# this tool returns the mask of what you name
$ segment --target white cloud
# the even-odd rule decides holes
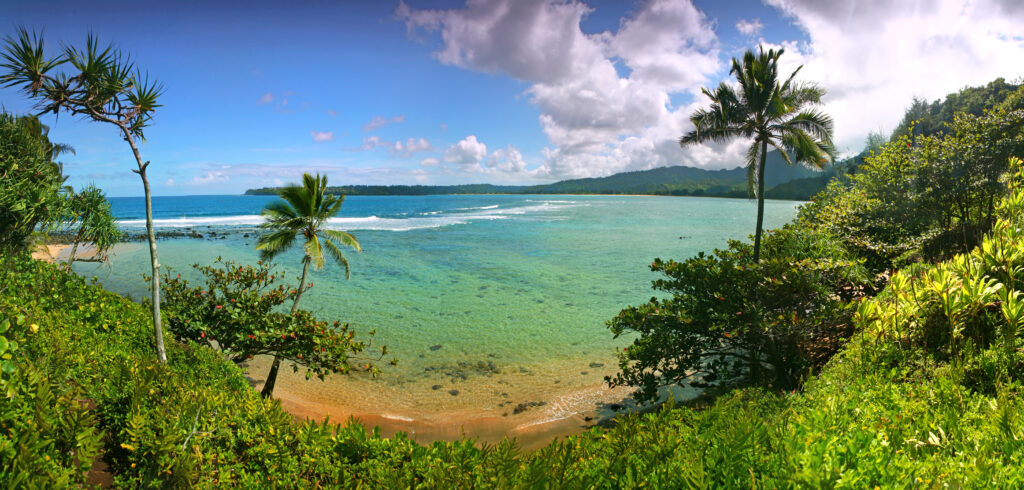
[[[311,131],[311,135],[314,142],[325,142],[334,140],[334,136],[333,131],[325,132]]]
[[[335,117],[339,114],[337,111],[330,109],[329,109],[326,111],[329,116],[333,118]]]
[[[735,166],[742,162],[746,141],[678,149],[676,139],[690,129],[689,114],[707,102],[698,90],[730,78],[724,69],[729,55],[723,55],[713,29],[716,24],[687,0],[648,0],[622,19],[614,31],[583,33],[579,22],[594,10],[579,0],[468,0],[464,9],[419,10],[400,3],[394,14],[411,34],[439,33],[440,43],[434,54],[438,62],[470,70],[506,75],[530,84],[525,93],[540,112],[539,122],[549,142],[537,172],[555,178],[598,176],[621,171],[682,164],[712,167]],[[807,32],[809,42],[784,42],[783,70],[788,73],[800,64],[806,65],[798,78],[819,83],[828,91],[824,108],[836,121],[836,141],[841,150],[858,151],[869,131],[894,128],[914,96],[936,99],[969,85],[980,85],[1001,76],[1014,81],[1021,76],[1020,60],[1024,58],[1024,4],[1016,0],[952,0],[825,2],[814,0],[766,0]],[[734,26],[741,34],[753,38],[764,29],[760,19],[742,19]],[[694,102],[680,106],[671,102],[690,95]]]
[[[224,182],[229,180],[229,176],[222,171],[208,171],[205,175],[197,176],[190,180],[189,184],[194,185],[207,185],[220,182]]]
[[[540,110],[539,122],[552,146],[544,151],[545,161],[536,171],[559,178],[605,175],[624,170],[686,163],[714,164],[721,160],[718,156],[697,160],[694,155],[708,156],[700,152],[685,153],[675,144],[687,115],[671,105],[670,94],[695,92],[712,81],[708,78],[722,67],[711,21],[687,0],[652,0],[628,18],[622,19],[617,32],[583,33],[579,22],[593,10],[581,2],[477,0],[468,2],[465,9],[437,10],[415,10],[401,3],[395,13],[413,34],[421,30],[440,32],[443,43],[434,55],[442,63],[490,73],[503,73],[531,84],[526,93]],[[626,69],[628,75],[620,75],[617,64]]]
[[[763,25],[760,20],[755,18],[756,19],[739,19],[735,25],[736,29],[742,34],[746,36],[751,36],[751,37],[759,35],[763,28]]]
[[[432,145],[425,138],[408,138],[405,143],[398,141],[395,142],[391,151],[404,157],[408,157],[415,153],[433,150]]]
[[[400,123],[404,121],[404,115],[399,115],[391,118],[386,118],[382,116],[374,116],[363,128],[363,132],[370,132],[392,123]]]
[[[444,161],[458,165],[463,170],[471,169],[478,166],[484,159],[487,155],[486,145],[478,141],[475,135],[470,135],[447,149],[444,153]]]
[[[810,44],[785,43],[786,52],[781,59],[789,70],[802,63],[801,78],[818,82],[828,91],[825,110],[835,118],[837,145],[848,151],[860,150],[867,132],[881,128],[889,132],[897,125],[914,96],[934,100],[967,86],[981,85],[1001,76],[1014,81],[1022,74],[1020,60],[1024,58],[1024,4],[1012,1],[977,0],[969,2],[954,0],[928,0],[910,3],[904,2],[863,1],[854,3],[834,3],[809,0],[768,0],[792,18],[808,33]]]
[[[439,160],[431,157],[432,158],[425,158],[421,160],[420,165],[423,167],[435,167],[439,165]]]
[[[365,151],[380,147],[386,148],[392,154],[405,158],[417,153],[433,150],[432,145],[424,138],[408,138],[405,142],[399,141],[395,142],[384,140],[375,135],[363,138],[363,145],[357,149]]]
[[[508,173],[520,173],[526,171],[526,164],[519,150],[510,145],[507,149],[499,149],[493,152],[486,162],[487,169],[488,168]]]
[[[274,102],[274,98],[270,92],[266,92],[259,100],[258,103],[261,104],[266,104]]]
[[[174,180],[173,178],[168,178],[166,181],[166,185],[169,186],[173,186],[175,181]]]

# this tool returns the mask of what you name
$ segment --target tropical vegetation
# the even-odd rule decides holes
[[[746,159],[750,195],[758,198],[753,250],[753,262],[757,263],[760,258],[764,208],[766,160],[769,146],[777,150],[787,164],[797,163],[822,168],[833,160],[834,150],[832,140],[833,123],[831,117],[813,108],[820,103],[825,90],[812,83],[793,80],[803,66],[798,68],[783,81],[779,75],[778,61],[785,49],[764,51],[762,46],[757,54],[748,50],[741,60],[733,58],[730,73],[737,78],[738,90],[723,81],[713,92],[707,89],[701,90],[711,101],[711,107],[698,109],[689,117],[694,129],[680,137],[679,144],[684,147],[707,142],[722,142],[738,137],[752,140]]]
[[[101,189],[89,184],[77,192],[73,191],[66,193],[66,201],[63,214],[55,228],[66,231],[71,238],[71,247],[65,269],[70,271],[73,263],[78,258],[77,253],[79,244],[88,244],[94,247],[95,260],[102,259],[110,248],[121,240],[121,233],[112,214],[110,205]]]
[[[83,49],[63,43],[61,53],[50,58],[45,54],[43,37],[20,27],[17,36],[6,37],[0,65],[0,84],[6,87],[18,87],[35,103],[41,114],[62,112],[115,126],[131,148],[137,167],[133,170],[142,180],[146,205],[146,221],[151,263],[151,286],[155,348],[157,357],[163,362],[167,360],[163,339],[160,311],[160,268],[153,226],[151,190],[147,176],[148,161],[143,161],[137,143],[145,140],[144,131],[151,121],[153,113],[159,107],[158,100],[163,90],[162,86],[137,69],[129,56],[110,45],[102,49],[97,39],[90,34]]]
[[[70,487],[109,484],[119,487],[510,487],[630,488],[639,487],[1017,487],[1024,484],[1024,165],[1024,88],[998,80],[983,88],[967,89],[928,107],[919,123],[907,122],[890,137],[870,137],[865,151],[834,169],[827,187],[788,225],[692,258],[653,260],[655,299],[626,309],[608,323],[613,335],[632,335],[634,340],[619,354],[620,372],[608,382],[636,387],[639,401],[658,401],[666,386],[681,384],[707,388],[704,396],[681,407],[670,400],[657,411],[630,414],[527,453],[510,441],[482,446],[469,439],[421,445],[402,434],[386,439],[354,422],[296,421],[278,401],[255,391],[238,365],[256,355],[272,355],[317,378],[333,372],[376,372],[379,353],[342,322],[326,322],[299,308],[310,264],[319,269],[331,258],[349,271],[341,246],[361,249],[353,236],[323,227],[342,207],[322,176],[307,176],[268,208],[259,247],[269,259],[303,242],[303,274],[297,287],[286,284],[266,263],[195,265],[203,282],[191,283],[169,270],[153,280],[170,328],[160,331],[160,304],[140,305],[67,271],[65,267],[31,259],[26,248],[33,235],[71,221],[77,231],[90,219],[84,209],[109,211],[97,188],[76,193],[66,186],[57,155],[68,147],[52,143],[39,119],[0,114],[0,336],[0,480],[13,487]],[[58,59],[43,58],[41,40],[24,32],[8,41],[2,82],[22,87],[38,99],[92,97],[83,103],[51,100],[44,110],[87,111],[100,99],[125,136],[141,138],[159,90],[115,82],[130,63],[89,39],[84,53],[68,46]],[[818,152],[789,129],[808,129],[790,109],[821,96],[816,90],[793,96],[772,72],[780,52],[767,52],[733,64],[741,86],[733,101],[721,87],[712,94],[720,104],[759,108],[781,118],[766,134],[732,111],[719,130],[760,139],[750,156],[759,200],[765,196],[767,145],[781,146],[788,161],[829,157],[826,133],[808,132]],[[153,357],[154,328],[169,355]],[[82,76],[48,74],[67,62]],[[777,108],[747,103],[769,92]],[[83,241],[105,241],[82,230]],[[146,166],[134,151],[143,181]],[[91,204],[74,202],[86,193]]]
[[[55,224],[64,204],[63,194],[66,190],[62,166],[54,160],[60,147],[49,141],[47,128],[39,122],[38,118],[31,116],[17,117],[2,111],[0,115],[0,230],[0,248],[11,249],[25,248],[30,238],[37,229]]]
[[[255,265],[245,265],[219,259],[213,266],[193,265],[205,279],[205,284],[193,285],[171,270],[165,271],[163,298],[168,327],[177,339],[205,345],[217,351],[226,359],[238,365],[260,355],[268,355],[291,364],[295,370],[304,369],[307,378],[315,376],[322,380],[328,374],[349,372],[353,370],[378,374],[377,362],[387,355],[387,348],[382,346],[375,357],[368,357],[371,341],[358,340],[348,324],[318,320],[310,311],[294,308],[294,299],[299,295],[299,289],[285,283],[272,272],[269,264],[261,261]],[[281,306],[290,300],[293,305],[291,312],[281,312]]]
[[[262,259],[268,261],[289,249],[300,235],[304,241],[301,278],[292,298],[291,314],[296,315],[302,294],[312,283],[307,286],[306,279],[311,264],[317,269],[323,269],[327,256],[343,267],[347,278],[351,276],[349,265],[339,246],[346,246],[361,252],[361,246],[354,236],[346,232],[327,228],[327,220],[335,216],[340,212],[345,197],[326,193],[327,176],[312,176],[307,173],[303,175],[303,186],[288,186],[279,192],[281,199],[268,204],[261,213],[266,218],[256,248],[260,250]],[[275,356],[262,392],[264,396],[272,396],[281,359]]]

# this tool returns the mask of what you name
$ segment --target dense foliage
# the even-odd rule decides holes
[[[683,262],[655,260],[650,269],[667,277],[654,281],[654,288],[669,294],[664,298],[653,298],[649,303],[625,309],[608,324],[615,336],[636,332],[640,336],[619,354],[621,372],[610,382],[640,387],[637,398],[646,401],[657,399],[662,385],[727,386],[744,383],[763,384],[789,389],[830,357],[852,333],[848,302],[872,287],[866,271],[833,237],[823,233],[806,233],[788,225],[765,236],[765,254],[760,263],[752,263],[750,244],[732,241],[728,250],[718,250],[709,255],[702,253]]]
[[[193,265],[205,278],[205,285],[193,285],[170,270],[164,277],[164,306],[168,328],[177,338],[206,345],[219,351],[223,357],[237,364],[259,355],[270,355],[291,363],[294,369],[305,368],[307,378],[315,376],[321,379],[329,373],[346,373],[353,369],[378,374],[378,367],[374,364],[387,354],[387,347],[381,347],[377,356],[367,358],[370,341],[358,340],[348,324],[318,320],[307,310],[298,309],[289,313],[280,306],[293,300],[299,291],[272,274],[268,264],[245,265],[219,260],[212,266]]]
[[[1021,104],[1021,85],[1006,82],[1004,78],[998,78],[983,86],[965,88],[955,93],[948,94],[943,100],[936,100],[930,103],[920,98],[915,98],[907,109],[902,120],[892,134],[891,139],[895,140],[904,136],[926,136],[947,133],[950,125],[959,114],[981,116],[987,110],[997,106],[1009,104],[1018,109],[1024,108]]]
[[[885,145],[877,152],[870,155],[850,179],[836,179],[811,203],[801,208],[797,223],[802,226],[826,231],[840,238],[850,249],[866,259],[872,269],[881,270],[903,265],[919,259],[934,260],[969,250],[992,225],[995,201],[1005,190],[998,178],[1005,172],[1009,156],[1024,156],[1024,111],[996,108],[980,116],[961,115],[955,120],[948,134],[916,137],[903,136]]]
[[[19,117],[3,112],[0,116],[0,231],[0,248],[24,248],[27,239],[40,226],[52,224],[61,213],[63,208],[64,178],[61,166],[53,160],[61,147],[49,141],[46,128],[37,118],[30,116]]]

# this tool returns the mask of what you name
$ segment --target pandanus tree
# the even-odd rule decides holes
[[[72,246],[65,267],[70,271],[72,264],[76,259],[77,247],[84,242],[95,246],[95,254],[96,258],[102,258],[106,252],[121,239],[121,233],[111,212],[110,205],[101,190],[90,184],[76,193],[68,194],[67,215],[65,224],[72,236]]]
[[[326,194],[327,178],[318,174],[314,176],[304,173],[302,186],[293,185],[284,188],[278,193],[281,199],[268,204],[261,213],[266,219],[261,226],[264,231],[258,239],[257,248],[261,253],[261,259],[268,261],[292,247],[300,237],[303,243],[302,274],[291,310],[293,314],[298,310],[300,299],[307,286],[307,275],[311,264],[317,269],[323,269],[327,256],[343,267],[347,278],[351,278],[349,265],[339,246],[346,246],[361,252],[360,243],[350,233],[326,228],[327,220],[339,213],[345,197]],[[262,392],[263,396],[270,396],[273,392],[281,358],[275,356]]]
[[[160,313],[160,267],[153,225],[151,192],[147,172],[150,161],[143,161],[137,144],[145,141],[144,130],[151,122],[153,112],[160,106],[157,101],[163,90],[162,85],[150,80],[137,69],[129,56],[110,45],[102,49],[96,38],[89,34],[83,50],[62,42],[60,53],[53,57],[45,56],[43,38],[22,28],[15,37],[6,37],[0,65],[0,84],[6,87],[20,87],[27,96],[34,101],[41,114],[66,112],[92,121],[110,124],[116,127],[132,152],[136,165],[133,171],[141,177],[145,195],[147,233],[152,269],[151,280],[152,310],[156,352],[160,362],[167,362]]]
[[[769,146],[779,150],[784,161],[790,165],[797,163],[820,169],[833,160],[834,148],[832,141],[833,125],[831,117],[811,107],[820,105],[825,91],[815,84],[793,80],[802,66],[793,71],[784,81],[780,79],[778,61],[784,49],[764,51],[762,46],[757,54],[748,50],[741,59],[733,58],[730,74],[736,77],[737,88],[724,82],[712,91],[706,88],[701,91],[712,101],[710,107],[697,110],[689,117],[695,128],[681,137],[679,142],[682,147],[708,142],[724,142],[738,137],[752,140],[745,162],[748,174],[748,192],[757,199],[757,211],[753,259],[756,264],[760,258],[764,205],[765,162]]]

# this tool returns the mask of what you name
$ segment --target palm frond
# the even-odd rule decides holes
[[[804,164],[810,167],[820,169],[824,167],[833,159],[831,145],[816,140],[804,131],[797,129],[792,129],[781,135],[781,140],[786,147],[794,151],[794,158],[795,162]]]
[[[346,279],[350,279],[350,269],[349,264],[339,248],[334,244],[332,240],[324,240],[323,242],[324,248],[330,256],[344,268],[346,275]]]
[[[271,260],[275,257],[289,248],[295,240],[297,235],[294,231],[287,229],[283,229],[271,233],[265,234],[260,236],[257,242],[256,249],[260,251],[261,256],[261,260]]]
[[[361,252],[361,246],[355,237],[345,231],[324,229],[320,231],[332,240],[354,249],[358,252]]]
[[[790,129],[794,129],[804,131],[816,139],[826,143],[830,143],[834,129],[834,124],[832,118],[823,112],[816,110],[805,110],[773,128],[773,132],[777,133],[782,133]]]

